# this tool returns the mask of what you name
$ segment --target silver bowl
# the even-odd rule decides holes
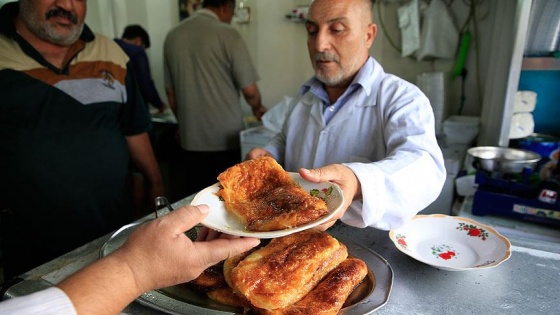
[[[475,147],[467,149],[468,156],[472,159],[472,164],[474,168],[484,170],[490,172],[516,174],[521,173],[526,169],[534,170],[541,158],[540,154],[527,150],[501,147],[485,146]]]

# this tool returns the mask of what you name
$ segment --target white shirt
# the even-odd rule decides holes
[[[77,313],[71,301],[65,293],[60,289],[56,287],[51,287],[44,290],[40,291],[24,296],[14,298],[0,302],[0,314],[19,315],[29,315],[33,314],[50,315],[75,315]]]
[[[363,200],[354,201],[341,220],[347,224],[358,227],[372,227],[384,230],[396,229],[435,200],[441,192],[446,176],[443,156],[436,139],[433,110],[426,96],[414,85],[393,75],[385,73],[381,65],[370,56],[348,89],[353,92],[344,96],[346,100],[326,124],[324,117],[325,92],[320,82],[313,77],[302,88],[302,93],[292,101],[287,111],[287,115],[281,132],[265,147],[287,171],[297,172],[299,168],[315,168],[335,163],[342,163],[352,169],[360,181],[363,196]]]

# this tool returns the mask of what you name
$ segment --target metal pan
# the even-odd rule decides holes
[[[476,169],[497,173],[512,174],[517,174],[522,173],[527,170],[534,170],[538,162],[541,158],[540,154],[527,150],[501,147],[485,146],[475,147],[467,149],[467,154],[472,161],[472,165]]]
[[[393,270],[387,261],[377,253],[352,241],[332,233],[333,236],[346,245],[350,256],[362,259],[368,265],[368,274],[363,282],[356,288],[339,313],[341,315],[360,315],[371,314],[388,302],[393,282]],[[242,309],[221,304],[211,300],[207,296],[196,291],[187,285],[178,285],[147,292],[138,297],[135,301],[143,305],[169,314],[202,315],[233,315],[243,313]],[[114,233],[111,237],[102,247],[100,251],[100,257],[106,256],[121,246],[128,237],[139,225],[138,223],[125,226]]]

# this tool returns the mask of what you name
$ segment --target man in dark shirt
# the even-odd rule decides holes
[[[140,92],[146,104],[150,104],[158,109],[158,113],[162,113],[166,110],[166,105],[161,99],[153,81],[151,73],[147,54],[145,50],[151,46],[150,38],[146,30],[141,25],[129,25],[125,28],[120,40],[115,38],[115,41],[129,57],[136,77]],[[132,184],[135,203],[136,212],[135,216],[142,216],[144,212],[148,211],[151,204],[151,200],[146,200],[146,190],[144,178],[140,172],[133,168]],[[156,136],[152,125],[147,131],[153,148],[157,151]]]
[[[87,1],[48,1],[20,0],[4,4],[0,10],[0,133],[0,245],[3,255],[5,280],[7,280],[106,234],[131,221],[133,210],[129,179],[129,166],[132,161],[150,184],[150,195],[154,197],[164,194],[161,174],[147,135],[150,122],[146,107],[135,83],[129,59],[113,40],[92,32],[85,22]]]
[[[158,109],[159,113],[163,113],[167,107],[161,99],[152,79],[148,58],[145,50],[151,46],[150,42],[150,38],[146,30],[141,25],[128,25],[125,29],[120,39],[114,39],[129,57],[134,68],[135,75],[142,95],[145,101]]]

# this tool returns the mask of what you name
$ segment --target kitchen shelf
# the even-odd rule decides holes
[[[550,57],[524,57],[522,63],[522,70],[560,70],[560,58]]]

